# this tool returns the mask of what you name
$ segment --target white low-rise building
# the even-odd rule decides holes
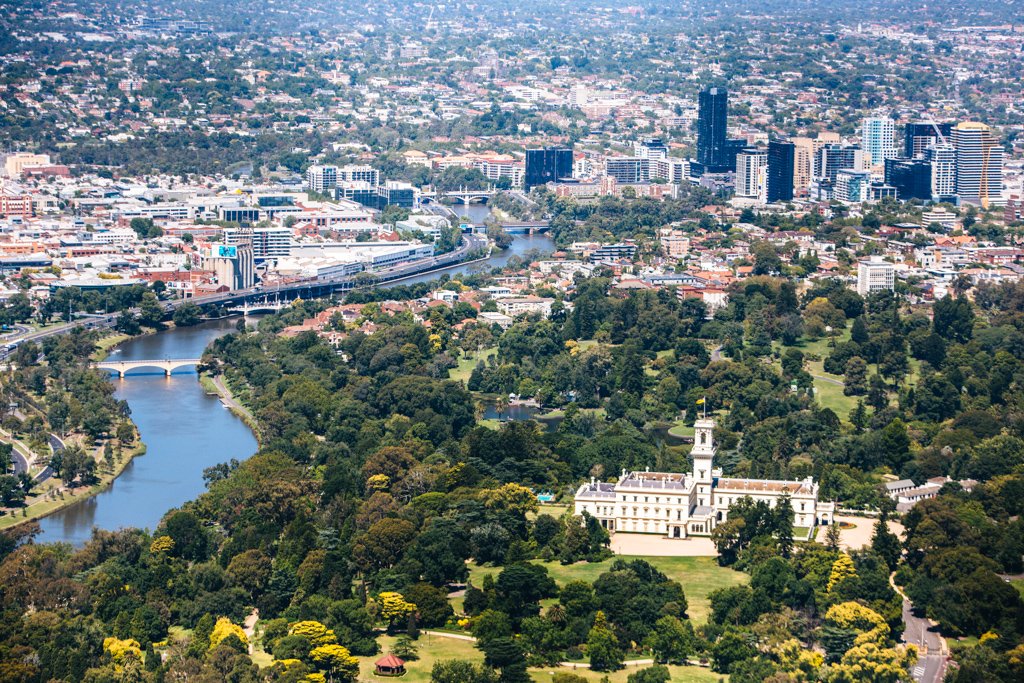
[[[578,488],[575,497],[575,514],[589,513],[611,532],[655,534],[671,538],[685,538],[693,536],[709,536],[716,526],[727,519],[730,507],[744,497],[766,502],[774,508],[784,495],[788,495],[794,514],[793,526],[806,528],[833,523],[835,503],[819,501],[819,486],[810,477],[797,481],[726,478],[714,465],[716,449],[713,439],[714,419],[704,418],[695,422],[695,444],[692,451],[693,471],[689,473],[639,472],[624,472],[615,484],[592,480]]]
[[[532,296],[524,296],[520,297],[507,297],[496,300],[499,311],[513,318],[522,314],[540,313],[543,317],[549,317],[554,299]]]

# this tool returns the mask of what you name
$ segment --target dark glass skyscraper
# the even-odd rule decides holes
[[[952,124],[948,123],[912,122],[907,124],[904,131],[904,156],[911,159],[924,157],[924,153],[928,146],[938,141],[940,135],[948,141],[951,134]]]
[[[932,164],[926,160],[904,159],[886,159],[885,164],[885,183],[897,189],[897,197],[902,200],[909,200],[913,199],[930,200],[932,196]]]
[[[526,151],[524,187],[527,192],[533,187],[556,181],[562,178],[571,178],[573,169],[573,153],[571,149],[565,148],[544,148]]]
[[[767,203],[790,201],[794,196],[795,146],[792,142],[777,140],[769,141],[768,151],[767,186]]]
[[[728,92],[725,88],[713,87],[700,92],[698,102],[699,108],[697,126],[697,160],[708,172],[715,173],[722,172],[735,168],[735,159],[729,159],[727,141]]]

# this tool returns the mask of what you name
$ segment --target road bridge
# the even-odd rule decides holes
[[[469,234],[464,237],[463,243],[452,252],[423,259],[375,273],[372,281],[366,282],[362,273],[355,276],[348,275],[327,279],[311,279],[275,286],[273,291],[274,297],[285,300],[321,298],[363,287],[371,287],[404,280],[411,276],[440,271],[467,261],[475,254],[486,251],[488,244],[485,236]],[[160,302],[166,316],[170,316],[177,309],[187,304],[200,306],[207,312],[217,308],[228,308],[266,299],[268,291],[258,286],[248,289]],[[78,319],[29,334],[13,340],[7,347],[0,345],[0,362],[11,352],[10,346],[30,341],[38,342],[48,337],[65,334],[82,327],[91,329],[112,328],[116,325],[116,314]]]
[[[141,368],[151,368],[162,369],[166,376],[170,376],[174,370],[184,367],[196,366],[200,363],[200,359],[167,359],[163,360],[140,360],[118,361],[103,361],[94,363],[93,367],[118,373],[119,378],[123,379],[130,370]]]
[[[266,300],[256,301],[252,301],[244,300],[241,305],[232,306],[225,309],[228,313],[247,315],[259,312],[265,313],[278,312],[293,305],[291,300],[283,301],[270,301]]]

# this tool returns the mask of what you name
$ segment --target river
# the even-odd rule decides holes
[[[203,469],[232,458],[245,459],[255,452],[257,443],[249,428],[215,397],[207,395],[198,382],[193,368],[177,370],[169,379],[160,371],[133,370],[124,380],[113,379],[117,398],[127,400],[148,452],[132,461],[110,487],[101,493],[40,520],[43,533],[37,540],[52,542],[69,542],[79,546],[90,538],[93,526],[110,530],[130,526],[153,529],[167,511],[194,498],[204,490]],[[197,358],[214,339],[235,329],[236,319],[222,319],[133,339],[122,344],[109,358],[118,360]]]
[[[126,527],[154,528],[167,511],[197,497],[204,489],[202,469],[234,458],[245,459],[254,453],[258,445],[249,428],[215,397],[207,395],[197,382],[194,368],[182,368],[168,378],[160,371],[134,370],[123,380],[114,379],[117,398],[127,400],[148,452],[134,459],[109,488],[97,495],[59,511],[39,521],[42,531],[37,540],[47,542],[68,542],[80,547],[89,539],[94,527],[110,530]],[[235,329],[236,319],[222,319],[187,328],[174,329],[125,342],[108,357],[118,360],[197,358],[214,339]],[[453,274],[504,265],[512,255],[520,255],[532,249],[551,252],[554,244],[547,235],[517,236],[509,250],[497,253],[483,263],[452,267],[441,272]],[[486,216],[487,208],[476,205],[454,208],[468,212],[474,222]],[[403,283],[437,279],[439,272],[410,278]]]

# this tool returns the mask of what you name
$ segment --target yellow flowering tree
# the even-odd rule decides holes
[[[309,620],[296,622],[289,628],[289,635],[295,635],[305,637],[311,644],[314,648],[337,643],[337,639],[333,630],[329,629],[323,624],[317,621]]]
[[[390,477],[385,474],[380,473],[369,476],[366,483],[367,489],[374,491],[386,491],[390,486]]]
[[[854,641],[854,645],[862,645],[868,643],[884,644],[890,634],[890,629],[884,618],[875,611],[856,602],[844,602],[832,606],[827,611],[825,615],[826,622],[839,628],[856,631],[858,634]]]
[[[855,577],[857,574],[852,560],[849,555],[842,553],[835,561],[832,566],[827,586],[827,590],[831,593],[835,587],[839,585],[848,578]]]
[[[528,488],[515,483],[508,483],[498,488],[484,491],[482,495],[485,503],[488,508],[500,510],[508,510],[520,515],[525,515],[530,512],[536,512],[538,508],[538,502],[535,494]]]
[[[908,679],[910,670],[917,659],[917,650],[912,646],[906,649],[902,646],[892,647],[883,647],[875,643],[864,643],[853,647],[844,655],[839,663],[831,667],[826,679],[830,683],[899,683]]]
[[[230,636],[235,636],[240,640],[243,645],[248,645],[248,639],[243,629],[225,617],[220,617],[215,624],[210,636],[210,650],[214,649],[224,640]]]
[[[776,649],[774,654],[780,665],[780,669],[788,673],[791,681],[795,683],[808,683],[819,680],[819,672],[824,663],[824,657],[821,653],[807,648],[793,637],[782,642]]]
[[[348,649],[336,644],[328,644],[314,648],[310,653],[311,658],[318,668],[329,673],[331,679],[346,682],[355,680],[359,673],[359,661],[351,655]]]
[[[114,637],[109,637],[104,639],[103,644],[104,651],[108,653],[114,663],[119,665],[131,660],[141,660],[142,656],[142,651],[139,642],[134,639],[121,639]]]
[[[153,539],[150,546],[150,552],[155,554],[160,553],[167,553],[174,549],[174,541],[170,536],[164,535],[163,536],[159,536]]]
[[[388,623],[389,627],[406,618],[411,614],[416,611],[417,607],[414,603],[406,601],[403,595],[399,593],[386,591],[379,594],[377,601],[380,617]]]

